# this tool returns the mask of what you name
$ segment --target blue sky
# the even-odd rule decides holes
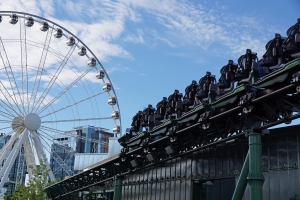
[[[235,61],[249,48],[258,53],[259,58],[264,52],[264,45],[278,33],[285,36],[288,28],[295,23],[300,16],[299,12],[300,4],[299,0],[282,1],[278,0],[249,1],[241,0],[207,1],[185,0],[180,1],[142,0],[122,0],[118,1],[98,0],[73,1],[53,0],[11,0],[0,2],[0,10],[14,10],[26,12],[47,18],[63,26],[79,37],[96,55],[107,71],[116,91],[121,111],[123,130],[131,125],[131,116],[151,103],[154,107],[163,97],[168,97],[176,89],[183,93],[185,88],[193,80],[197,81],[204,75],[206,71],[210,71],[219,78],[219,70],[231,59]]]

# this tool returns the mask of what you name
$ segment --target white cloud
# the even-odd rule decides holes
[[[81,39],[93,52],[101,62],[110,60],[111,57],[119,57],[134,60],[133,56],[125,48],[122,42],[131,43],[135,43],[156,46],[158,41],[165,43],[173,48],[178,48],[182,45],[196,45],[205,50],[211,50],[220,55],[238,56],[244,53],[246,48],[250,48],[262,55],[264,50],[266,32],[274,29],[266,29],[261,21],[253,16],[237,16],[226,12],[228,8],[216,6],[212,9],[204,4],[192,4],[186,1],[156,0],[149,1],[143,0],[125,0],[113,1],[105,0],[101,1],[93,0],[84,3],[81,1],[75,1],[21,0],[22,1],[12,0],[4,3],[0,3],[1,10],[15,10],[28,12],[46,17],[66,28]],[[46,69],[52,67],[63,59],[64,53],[68,47],[65,44],[65,38],[57,39],[52,37],[51,42],[52,52],[56,54],[48,57],[46,61]],[[32,37],[34,42],[41,49],[44,42],[46,34],[41,32],[38,25],[35,25],[28,30],[28,37]],[[1,38],[9,37],[14,33],[18,34],[18,31],[12,31],[12,28],[16,28],[18,24],[14,26],[8,25],[7,21],[0,26],[5,26],[6,31],[1,30]],[[39,57],[34,50],[28,50],[28,58],[31,66],[38,66],[40,61]],[[80,68],[86,66],[86,59],[82,59],[77,56],[73,56],[71,60]],[[19,44],[15,44],[7,47],[8,54],[14,53]],[[115,69],[119,66],[115,66],[107,70],[110,73],[117,70],[121,71],[125,69]],[[151,26],[139,26],[148,22],[155,23],[155,27]],[[60,74],[61,80],[68,82],[67,75]],[[128,29],[128,23],[135,24],[132,29]],[[64,13],[63,19],[56,16],[60,13]],[[13,65],[20,64],[19,60],[17,64],[12,62]],[[29,44],[34,46],[33,42]],[[90,79],[92,83],[95,80]]]
[[[143,31],[140,29],[138,29],[137,32],[137,34],[135,34],[129,35],[124,38],[124,41],[129,42],[135,43],[137,44],[141,44],[145,43],[144,39],[143,38]]]

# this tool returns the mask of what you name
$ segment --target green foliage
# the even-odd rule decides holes
[[[48,175],[49,170],[47,170],[46,166],[43,161],[40,161],[40,165],[35,168],[37,169],[33,169],[33,178],[29,181],[27,186],[19,185],[18,185],[16,190],[10,195],[5,195],[4,200],[42,200],[47,199],[46,193],[44,192],[44,188],[51,185],[55,183],[56,182],[49,182]]]

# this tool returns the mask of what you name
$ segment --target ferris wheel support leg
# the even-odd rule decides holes
[[[18,185],[22,184],[23,179],[24,175],[24,171],[25,161],[24,149],[23,146],[22,146],[19,152],[19,154],[17,170],[16,175],[17,173],[16,179],[15,190],[18,186]]]
[[[9,174],[12,167],[15,162],[15,160],[21,148],[25,138],[26,138],[28,134],[28,130],[26,128],[21,135],[17,143],[14,147],[7,160],[0,171],[0,176],[1,180],[0,185],[0,191],[3,188],[4,184],[5,183],[7,179]]]
[[[15,133],[1,150],[0,159],[0,163],[1,165],[4,159],[5,159],[7,155],[10,151],[11,148],[17,139],[17,137],[20,135],[17,133]]]
[[[49,163],[47,159],[46,155],[43,149],[42,144],[40,140],[39,136],[36,131],[31,131],[31,136],[34,142],[35,148],[37,152],[38,158],[39,156],[40,161],[42,160],[46,166],[47,170],[49,170],[49,172],[48,173],[51,181],[55,181],[55,178],[53,173],[49,165]]]
[[[27,166],[31,166],[32,167],[27,168],[29,179],[30,179],[30,181],[33,176],[33,170],[37,168],[36,167],[34,155],[32,151],[28,137],[27,137],[24,142],[24,147],[25,157],[27,165]]]

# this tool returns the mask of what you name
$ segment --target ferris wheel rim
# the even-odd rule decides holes
[[[27,16],[33,17],[49,22],[54,25],[60,28],[69,34],[73,37],[80,43],[84,46],[98,63],[105,74],[107,79],[108,79],[109,83],[111,83],[111,89],[115,98],[117,99],[116,104],[116,106],[118,110],[119,118],[118,117],[120,131],[119,133],[121,137],[122,135],[122,127],[121,112],[117,95],[108,74],[100,61],[87,45],[79,38],[69,30],[53,21],[43,17],[29,13],[17,11],[0,11],[0,16],[10,16],[13,14],[20,14],[17,16],[25,19],[25,18],[25,14]],[[108,91],[107,93],[110,98],[111,96],[109,92]],[[112,106],[111,105],[112,111],[114,111],[114,107]],[[102,80],[104,85],[106,82],[103,80]],[[97,69],[98,70],[97,66],[93,66]],[[50,25],[49,28],[52,28]],[[36,22],[40,23],[39,21]],[[66,36],[65,34],[62,35]],[[117,125],[116,122],[115,125]],[[24,16],[20,16],[23,15],[24,15]],[[89,58],[87,55],[86,56]]]
[[[48,136],[49,136],[48,140],[52,139],[53,136],[47,135],[48,134],[44,131],[50,131],[51,133],[56,131],[57,132],[61,130],[55,130],[53,127],[47,126],[48,129],[44,129],[46,128],[40,123],[45,123],[49,121],[47,121],[41,122],[41,119],[45,116],[40,116],[38,115],[44,111],[44,110],[37,114],[36,113],[32,113],[28,111],[25,111],[24,105],[20,109],[18,106],[20,102],[18,102],[17,98],[20,98],[21,102],[23,97],[23,101],[27,95],[27,104],[28,102],[28,94],[31,98],[33,91],[26,90],[27,94],[23,95],[24,90],[25,89],[21,88],[20,89],[22,96],[17,94],[13,94],[11,98],[13,99],[14,97],[17,102],[15,106],[15,107],[19,109],[20,110],[16,112],[16,116],[13,112],[12,118],[9,118],[2,113],[2,119],[7,117],[9,122],[10,120],[12,124],[15,123],[16,126],[21,126],[7,134],[9,134],[12,136],[21,135],[21,134],[17,132],[22,132],[23,135],[25,135],[26,131],[31,133],[26,133],[28,136],[21,136],[26,139],[23,139],[24,143],[29,142],[32,147],[28,147],[33,149],[33,143],[37,143],[34,145],[41,145],[41,141],[33,141],[35,137],[31,138],[30,139],[29,135],[34,135],[38,134],[38,130],[40,135],[41,135],[40,140],[44,140],[45,138],[41,137],[43,133]],[[111,81],[107,73],[102,64],[99,60],[86,44],[82,42],[82,40],[65,28],[58,24],[52,21],[42,17],[28,13],[24,12],[12,11],[0,11],[0,17],[5,16],[12,16],[12,14],[16,14],[19,18],[23,18],[24,20],[20,20],[18,21],[19,23],[24,22],[27,17],[32,17],[37,18],[33,20],[38,23],[41,23],[45,21],[49,23],[49,29],[55,30],[55,28],[60,28],[65,31],[69,35],[77,40],[77,42],[74,48],[79,46],[77,44],[79,44],[85,48],[86,48],[87,52],[89,53],[85,55],[88,59],[90,55],[91,56],[97,61],[96,66],[94,66],[87,69],[93,69],[100,70],[97,68],[97,64],[99,65],[101,70],[104,72],[105,76],[105,81],[103,78],[102,81],[104,85],[107,83],[111,84],[111,90],[105,92],[107,93],[109,98],[111,97],[110,91],[112,92],[114,96],[113,97],[117,99],[117,96]],[[120,122],[118,123],[119,128],[119,134],[121,135],[122,131],[121,127],[121,114],[119,105],[119,101],[115,101],[117,102],[114,104],[110,104],[111,108],[112,108],[113,113],[115,110],[114,106],[116,106],[118,113],[118,118],[112,118],[114,117],[109,118],[114,121],[114,125],[117,126],[116,121]],[[38,147],[34,146],[35,149],[37,154],[41,153],[44,154],[43,152],[44,150],[48,152],[50,150],[43,146],[40,148],[36,148]],[[88,80],[84,76],[79,79],[79,80],[88,82]],[[55,76],[50,74],[52,73],[47,73],[47,70],[45,70],[46,74],[45,75],[54,77]],[[55,113],[48,113],[46,114],[50,115],[54,114],[53,118],[57,118]],[[51,120],[51,124],[56,123],[60,120],[55,121],[55,120]],[[93,91],[91,91],[92,95],[89,94],[88,98],[92,98],[93,96]],[[4,68],[1,68],[0,70],[6,70],[5,64],[4,63]],[[4,129],[8,129],[10,127],[6,127],[4,128],[0,128],[0,130]],[[51,104],[45,109],[49,109],[52,105]],[[52,32],[51,31],[50,36],[50,37],[54,36]],[[63,36],[68,38],[68,37],[64,32]],[[12,66],[15,66],[9,64],[9,65],[11,69],[9,70],[12,70]],[[22,69],[23,65],[22,63],[19,67]],[[26,68],[31,65],[26,64]],[[88,119],[82,119],[78,118],[81,120],[90,120]],[[0,184],[0,188],[2,188],[1,183],[2,185],[2,181]],[[18,39],[17,41],[22,41],[22,39]],[[31,107],[35,107],[34,103]],[[38,150],[42,150],[42,152],[38,152]],[[22,108],[24,111],[24,113],[22,113]],[[71,93],[71,98],[74,98],[73,97]],[[0,41],[2,42],[2,40],[0,37]],[[27,49],[25,49],[26,51],[26,55],[27,53]],[[57,84],[59,83],[55,82],[53,83]],[[74,99],[72,101],[72,102],[76,101]],[[44,102],[41,102],[41,104],[44,104]],[[39,109],[37,109],[37,112],[39,112]],[[49,171],[49,175],[51,178],[51,176]],[[39,100],[38,98],[38,103],[40,103]],[[97,119],[95,118],[89,118],[92,119]],[[12,129],[13,125],[10,126]],[[87,70],[88,73],[91,72]],[[67,172],[65,168],[64,170],[66,172]],[[53,172],[51,171],[51,172],[53,176]],[[24,23],[22,26],[24,26],[25,27]],[[18,86],[15,87],[18,89]],[[19,112],[20,111],[19,115],[17,112]],[[27,40],[25,37],[25,41]],[[58,79],[57,77],[58,81],[61,81]],[[58,111],[56,110],[54,109],[54,111]],[[4,120],[0,120],[0,121],[4,121]],[[0,136],[1,140],[2,136]],[[27,162],[27,166],[28,168],[28,164]],[[13,71],[12,74],[14,75]],[[2,84],[1,80],[0,83]],[[27,153],[22,152],[25,154]],[[43,20],[41,21],[38,20]],[[5,47],[4,50],[5,52]],[[51,90],[51,85],[50,88]],[[20,152],[21,154],[21,149]],[[52,115],[51,118],[52,119]]]

